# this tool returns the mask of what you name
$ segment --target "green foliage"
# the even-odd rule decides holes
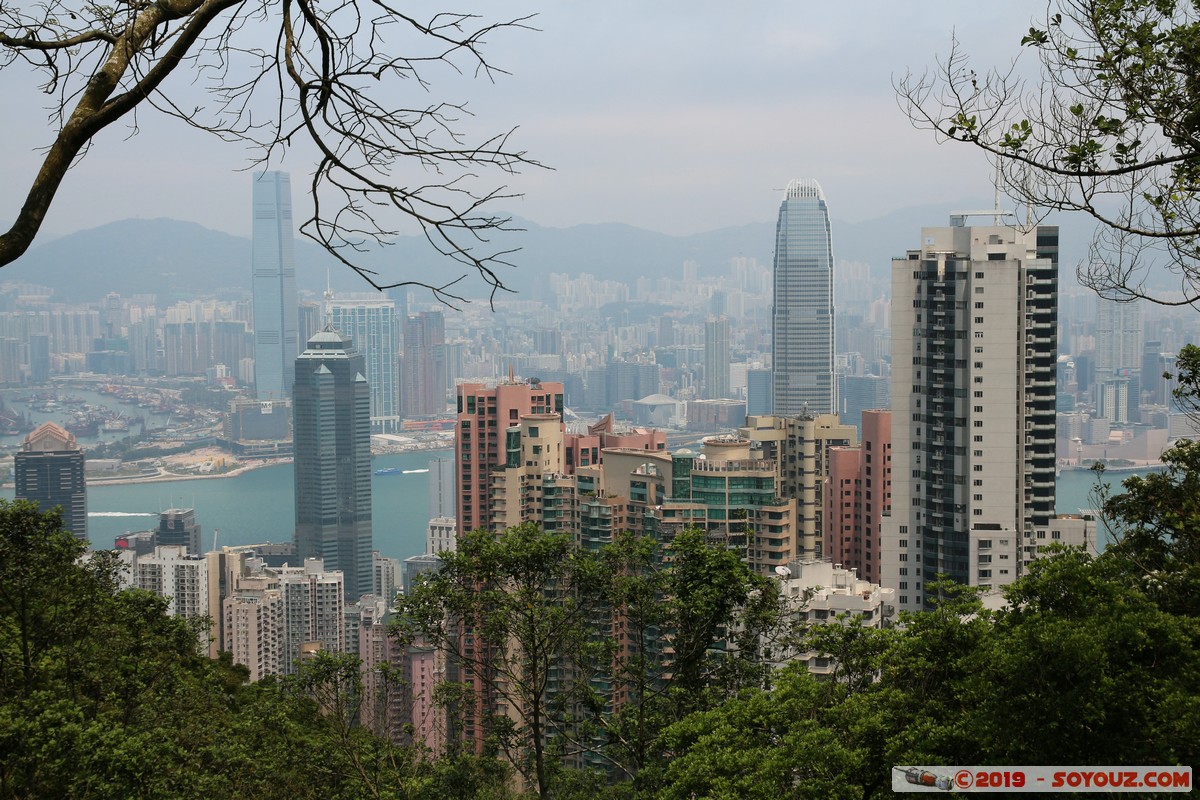
[[[1100,557],[1064,548],[1039,561],[1006,591],[1006,607],[986,612],[974,590],[935,583],[939,601],[930,611],[904,616],[900,627],[875,629],[854,618],[804,629],[789,645],[834,660],[832,674],[818,679],[797,663],[769,674],[770,638],[779,623],[779,597],[729,552],[707,546],[701,533],[685,532],[666,545],[624,534],[594,555],[580,551],[567,537],[524,526],[498,536],[476,533],[408,598],[397,633],[451,649],[464,680],[438,689],[448,706],[488,722],[495,751],[482,755],[454,750],[440,758],[378,738],[357,725],[361,665],[350,655],[321,654],[294,676],[246,685],[244,668],[199,653],[196,625],[167,617],[161,598],[118,589],[116,563],[105,553],[84,558],[83,545],[62,530],[60,517],[24,503],[0,503],[0,798],[384,798],[509,800],[511,768],[524,773],[531,792],[564,800],[647,798],[867,798],[889,796],[893,766],[908,764],[1125,763],[1200,764],[1200,624],[1194,584],[1198,447],[1185,444],[1170,451],[1165,473],[1131,480],[1104,507],[1126,534]],[[586,756],[610,771],[568,770],[566,763]],[[510,708],[505,718],[488,717],[488,694]]]
[[[560,716],[551,713],[551,697],[571,695],[573,679],[568,669],[577,653],[587,645],[590,621],[597,598],[597,561],[589,554],[573,546],[568,535],[545,532],[529,524],[509,529],[499,536],[480,530],[459,537],[457,552],[442,553],[442,568],[434,574],[423,576],[411,594],[401,599],[395,631],[404,642],[419,639],[450,654],[454,665],[463,671],[465,681],[479,693],[458,704],[465,723],[479,725],[492,753],[502,753],[544,798],[560,766],[551,739],[563,733]],[[495,713],[501,702],[509,714]]]
[[[358,677],[357,660],[343,656],[319,656],[299,678],[246,685],[246,670],[225,658],[209,659],[199,651],[200,625],[166,616],[166,601],[144,592],[118,590],[117,565],[110,553],[84,554],[84,545],[62,529],[59,513],[41,513],[34,504],[0,502],[0,798],[145,798],[213,800],[240,798],[383,798],[504,797],[504,771],[495,764],[462,757],[431,764],[419,762],[413,752],[376,738],[353,724]]]
[[[1043,23],[1029,28],[1014,48],[1040,60],[1040,80],[1025,82],[1026,71],[1018,63],[978,73],[957,43],[927,72],[907,75],[897,83],[899,98],[914,125],[934,131],[935,135],[979,147],[996,163],[1001,187],[1016,201],[1039,211],[1068,210],[1088,214],[1100,223],[1091,254],[1080,268],[1080,280],[1107,296],[1123,299],[1145,297],[1171,305],[1191,304],[1200,293],[1200,84],[1200,20],[1193,0],[1054,0]],[[1185,298],[1156,297],[1146,288],[1146,270],[1157,261],[1181,275]]]
[[[1076,550],[1062,550],[1039,562],[1007,591],[1008,607],[985,613],[975,593],[943,585],[936,609],[905,617],[903,627],[886,631],[834,625],[811,630],[803,642],[817,652],[843,660],[835,677],[822,683],[794,665],[784,669],[771,690],[750,690],[710,710],[694,714],[667,729],[662,741],[672,754],[657,793],[658,798],[723,797],[889,797],[892,767],[907,764],[1131,763],[1168,765],[1197,763],[1200,756],[1200,620],[1164,609],[1145,589],[1132,562],[1119,550],[1094,558]]]

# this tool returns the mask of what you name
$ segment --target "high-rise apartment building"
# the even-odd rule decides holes
[[[886,410],[867,410],[862,413],[862,441],[857,447],[833,447],[829,449],[823,498],[824,508],[823,523],[824,557],[848,569],[855,569],[863,579],[877,583],[880,575],[879,546],[880,526],[884,515],[891,511],[891,412]]]
[[[834,380],[834,325],[833,254],[828,207],[820,185],[814,180],[792,180],[788,186],[778,215],[774,263],[773,333],[774,415],[795,415],[807,410],[811,415],[836,412],[836,384]]]
[[[296,380],[293,401],[293,424],[297,555],[303,559],[321,558],[328,569],[344,572],[346,594],[353,600],[372,589],[372,543],[369,385],[365,373],[364,360],[348,340],[330,326],[310,340],[306,349],[295,362]]]
[[[370,421],[372,432],[393,432],[399,427],[400,407],[397,345],[399,337],[396,322],[394,302],[388,298],[332,302],[329,307],[329,323],[351,341],[352,345],[364,358],[370,394]]]
[[[46,422],[28,435],[14,459],[15,485],[15,499],[36,501],[44,512],[59,506],[63,508],[63,526],[80,539],[87,539],[87,514],[84,452],[78,445],[74,436],[56,423]]]
[[[234,663],[245,665],[249,670],[248,680],[255,682],[266,676],[285,674],[285,660],[287,645],[283,594],[276,579],[272,576],[259,575],[239,577],[237,591],[224,599],[222,608],[223,620],[222,649],[230,653]]]
[[[706,320],[704,332],[704,398],[709,399],[732,398],[730,382],[730,356],[729,323],[728,318],[722,316]]]
[[[137,557],[130,570],[130,585],[134,588],[148,591],[168,600],[167,614],[183,618],[209,617],[209,562],[204,556],[189,554],[186,547],[177,544],[167,545],[160,544],[154,548],[153,553]],[[203,640],[207,647],[207,634]]]
[[[448,380],[445,344],[445,321],[441,311],[428,311],[407,317],[404,323],[403,340],[404,351],[402,384],[404,401],[403,414],[407,417],[442,415],[446,412],[446,396]]]
[[[1036,549],[1054,523],[1058,228],[1044,225],[1028,232],[1001,224],[969,226],[964,214],[952,216],[950,227],[922,228],[922,246],[893,261],[892,512],[883,522],[881,584],[896,589],[900,609],[921,609],[928,599],[927,582],[942,574],[961,584],[998,587],[1018,578],[1022,557]]]
[[[1140,370],[1143,354],[1143,328],[1141,303],[1137,301],[1123,302],[1096,297],[1096,323],[1095,327],[1096,341],[1095,358],[1096,380],[1099,382]]]
[[[798,502],[795,557],[803,560],[824,557],[824,493],[830,453],[835,447],[853,447],[857,441],[857,429],[852,425],[840,423],[836,414],[800,414],[793,416],[747,416],[745,426],[740,429],[741,436],[757,444],[757,457],[770,462],[778,471],[780,496]]]
[[[295,674],[305,654],[321,651],[336,653],[345,651],[346,638],[345,613],[345,596],[352,594],[343,584],[343,572],[328,570],[320,559],[305,559],[303,567],[283,567],[270,571],[277,575],[283,601],[283,613],[286,635],[283,665],[285,674]]]
[[[564,389],[561,383],[518,382],[511,379],[494,386],[480,384],[460,384],[458,388],[456,435],[455,439],[458,531],[462,533],[482,528],[493,528],[493,513],[491,499],[491,480],[493,472],[504,469],[508,462],[507,433],[510,427],[517,426],[522,417],[532,414],[558,415],[550,424],[561,428],[564,405]]]
[[[290,396],[294,379],[294,363],[299,350],[298,325],[298,302],[295,277],[293,226],[289,175],[283,172],[269,171],[255,174],[253,186],[253,224],[252,283],[254,307],[254,346],[256,395],[260,400],[283,399]]]

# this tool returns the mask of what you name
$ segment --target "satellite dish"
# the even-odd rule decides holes
[[[774,572],[781,578],[786,578],[790,577],[792,573],[789,567],[785,566],[778,566],[774,568]]]

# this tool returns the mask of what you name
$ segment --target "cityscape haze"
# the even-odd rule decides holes
[[[1103,299],[1071,277],[1089,249],[1091,222],[1008,206],[971,148],[944,148],[895,110],[895,81],[916,55],[955,36],[982,59],[1022,36],[1039,2],[992,9],[937,0],[917,8],[802,7],[773,0],[754,14],[706,0],[691,9],[622,3],[553,9],[508,28],[488,29],[491,86],[430,64],[427,103],[458,95],[535,159],[468,214],[515,214],[511,224],[477,230],[459,216],[447,224],[475,236],[466,251],[410,224],[358,239],[370,203],[348,209],[351,236],[331,253],[303,237],[312,205],[310,151],[289,141],[247,177],[233,156],[184,136],[166,150],[161,119],[146,120],[131,144],[103,136],[70,175],[45,237],[0,275],[0,478],[16,497],[63,509],[65,527],[114,559],[111,587],[134,588],[155,619],[182,618],[180,652],[221,656],[231,698],[239,682],[300,675],[267,703],[296,692],[350,751],[361,729],[417,753],[412,774],[443,757],[496,758],[507,789],[553,797],[542,771],[547,759],[611,789],[635,774],[618,763],[635,737],[665,787],[677,750],[698,746],[678,727],[625,735],[648,716],[688,720],[793,684],[810,708],[780,714],[771,747],[838,705],[904,673],[923,692],[940,652],[895,647],[934,628],[956,647],[1054,609],[1008,609],[1003,590],[1070,545],[1061,582],[1070,592],[1108,542],[1104,519],[1080,485],[1091,465],[1136,475],[1160,469],[1166,448],[1200,438],[1200,420],[1179,400],[1177,370],[1200,335],[1195,308]],[[1073,627],[1091,607],[1039,630],[1029,672],[1071,632],[1107,643],[1104,628]],[[89,509],[87,494],[161,485],[167,499],[152,507]],[[1009,652],[945,653],[972,692],[992,691],[995,681],[968,682]],[[1043,671],[1074,690],[1083,647],[1058,653]],[[205,486],[205,503],[226,505],[219,525],[178,494],[186,480]],[[27,121],[2,120],[0,129],[23,154],[41,141]],[[22,185],[32,159],[0,153],[0,185]],[[395,166],[400,186],[431,180],[419,160]],[[143,166],[132,192],[110,179],[136,158]],[[877,747],[884,705],[871,709],[867,749]],[[797,791],[806,778],[788,763],[780,780]],[[482,13],[518,18],[521,10],[507,0]],[[968,740],[952,720],[936,736]],[[14,214],[14,198],[0,194],[0,219]],[[1155,598],[1127,604],[1150,618]],[[350,255],[367,266],[357,275],[339,261]],[[503,261],[471,264],[488,247]],[[19,85],[5,66],[0,92]],[[722,729],[714,715],[695,730]]]

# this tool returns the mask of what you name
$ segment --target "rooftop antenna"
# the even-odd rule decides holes
[[[1000,185],[1001,177],[1001,169],[999,160],[997,158],[996,167],[996,176],[994,182],[994,212],[995,210],[993,225],[997,227],[1001,225]]]
[[[331,288],[330,279],[330,271],[327,267],[326,274],[326,287],[323,294],[325,305],[325,310],[326,323],[330,323],[332,316],[332,312],[331,308],[334,295]]]

